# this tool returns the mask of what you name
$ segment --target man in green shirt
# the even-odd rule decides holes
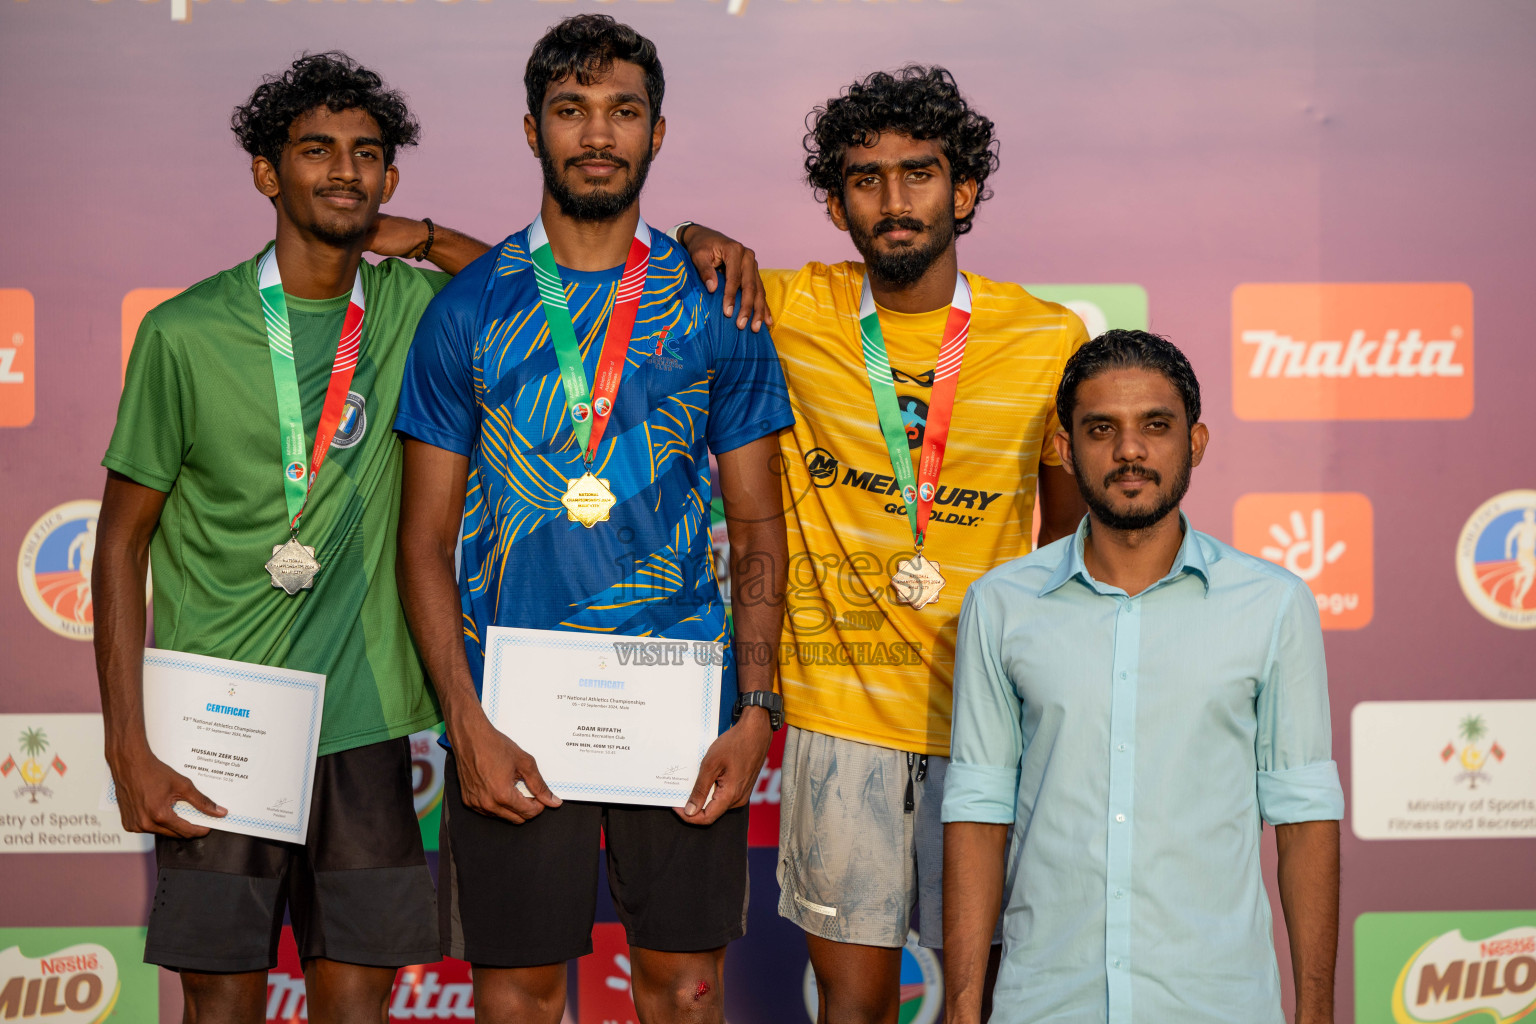
[[[419,271],[396,260],[368,264],[363,252],[428,258],[452,274],[486,250],[483,244],[435,225],[378,214],[397,184],[395,149],[415,144],[419,128],[399,94],[341,53],[302,56],[281,76],[268,77],[231,121],[252,162],[254,183],[276,208],[276,241],[256,257],[196,285],[148,313],[135,340],[110,449],[94,570],[95,640],[109,760],[126,829],[157,833],[158,882],[149,923],[146,960],[181,972],[187,1020],[260,1021],[286,900],[304,962],[311,1021],[378,1021],[383,1016],[396,967],[439,958],[433,894],[413,810],[408,734],[440,721],[401,613],[394,578],[402,445],[392,430],[406,353],[421,312],[449,275]],[[214,817],[226,813],[148,748],[143,711],[144,593],[148,563],[153,563],[156,644],[165,649],[325,674],[325,698],[307,842],[301,847],[193,825],[173,811],[179,799]],[[298,537],[322,566],[309,589],[286,590],[263,566],[289,535],[297,507]],[[283,318],[291,338],[291,368],[279,366]],[[319,467],[302,465],[319,430],[335,436],[314,450]]]

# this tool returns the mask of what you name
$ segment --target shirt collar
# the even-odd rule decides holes
[[[1089,517],[1085,516],[1064,551],[1060,562],[1040,592],[1041,597],[1048,595],[1075,578],[1081,579],[1084,584],[1102,593],[1112,590],[1093,578],[1086,568],[1083,558],[1083,551],[1089,528]],[[1179,515],[1184,537],[1170,571],[1154,587],[1164,584],[1186,573],[1195,575],[1201,580],[1205,593],[1209,593],[1210,581],[1207,553],[1204,545],[1181,509]]]

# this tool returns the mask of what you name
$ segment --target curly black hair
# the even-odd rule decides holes
[[[636,64],[644,73],[652,127],[659,120],[665,87],[663,71],[654,43],[628,26],[607,15],[593,13],[567,17],[552,27],[536,43],[525,67],[525,83],[528,111],[538,122],[549,84],[573,77],[584,86],[609,74],[615,62],[621,61]]]
[[[1160,373],[1170,382],[1181,397],[1189,427],[1199,422],[1201,413],[1200,385],[1191,364],[1181,350],[1163,336],[1140,330],[1112,329],[1103,333],[1079,349],[1066,363],[1058,389],[1056,404],[1059,420],[1070,435],[1078,390],[1081,384],[1109,370],[1123,368],[1141,368]]]
[[[385,164],[393,164],[397,148],[416,145],[421,130],[400,92],[386,89],[379,75],[338,50],[300,56],[284,74],[265,76],[246,104],[236,107],[231,116],[231,127],[243,148],[254,157],[260,155],[276,166],[294,120],[323,105],[335,113],[354,108],[362,109],[376,121],[383,135]]]
[[[813,109],[807,118],[808,133],[804,136],[806,178],[819,204],[829,196],[843,198],[845,153],[852,147],[872,145],[880,133],[891,130],[918,140],[939,139],[955,183],[974,180],[978,186],[977,204],[993,195],[985,186],[986,178],[1000,166],[993,122],[969,106],[948,69],[913,64],[892,73],[877,71],[852,84],[840,95]],[[965,234],[971,229],[975,210],[955,223],[955,234]]]

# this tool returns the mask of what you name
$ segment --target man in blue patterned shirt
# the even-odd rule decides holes
[[[1193,529],[1178,507],[1207,444],[1195,374],[1177,347],[1144,331],[1110,331],[1069,359],[1058,390],[1058,450],[1090,509],[1076,533],[983,575],[967,592],[959,625],[951,761],[942,812],[945,828],[944,934],[947,1018],[952,1024],[978,1024],[987,949],[1004,895],[1004,960],[994,994],[993,1024],[1099,1021],[1114,1024],[1282,1024],[1280,986],[1259,853],[1263,821],[1276,829],[1279,888],[1291,945],[1299,1024],[1331,1022],[1338,916],[1338,846],[1343,797],[1333,759],[1322,632],[1314,597],[1302,579]]]
[[[590,952],[603,833],[611,888],[630,943],[634,1000],[642,1021],[723,1021],[722,965],[725,945],[745,931],[747,803],[772,735],[766,707],[733,705],[736,691],[772,691],[787,559],[775,435],[793,422],[784,381],[769,337],[731,324],[688,266],[685,252],[640,219],[638,196],[664,135],[661,67],[652,43],[606,16],[584,15],[561,21],[537,44],[526,68],[528,142],[545,172],[540,217],[469,268],[433,302],[419,324],[395,426],[407,438],[401,518],[401,598],[445,715],[451,750],[446,768],[439,902],[444,951],[472,962],[479,1019],[558,1023],[565,1004],[566,961]],[[695,788],[682,809],[561,801],[547,788],[532,755],[493,728],[479,704],[487,629],[502,626],[731,644],[710,550],[710,451],[717,459],[732,551],[735,650],[754,655],[726,660],[720,736],[704,756]],[[463,572],[455,593],[454,550],[462,526]]]

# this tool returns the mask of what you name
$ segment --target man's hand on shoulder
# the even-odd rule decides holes
[[[752,330],[757,333],[765,323],[772,328],[773,322],[754,251],[724,234],[694,222],[686,226],[681,233],[683,246],[687,251],[707,290],[713,294],[720,289],[719,267],[724,273],[722,312],[728,318],[734,315],[737,329],[745,329],[750,321]],[[738,289],[741,293],[741,307],[739,311],[734,308]]]
[[[487,244],[445,226],[425,221],[379,213],[366,236],[366,250],[380,256],[428,260],[447,273],[456,274],[490,248]]]

